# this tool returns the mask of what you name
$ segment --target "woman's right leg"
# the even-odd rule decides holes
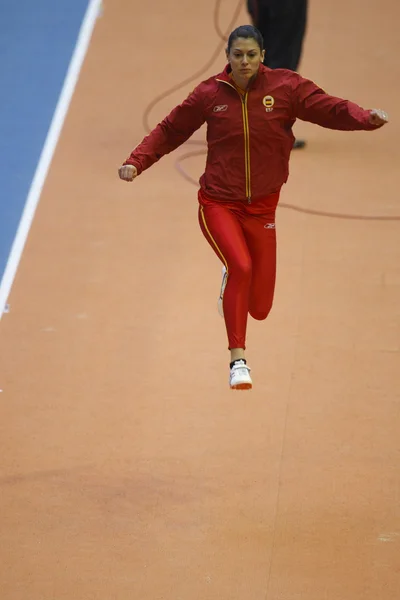
[[[205,237],[227,270],[227,281],[223,296],[223,309],[230,350],[245,349],[245,343],[248,313],[252,270],[251,258],[239,219],[233,211],[215,202],[199,205],[199,221],[201,229]],[[234,359],[241,358],[238,354]]]

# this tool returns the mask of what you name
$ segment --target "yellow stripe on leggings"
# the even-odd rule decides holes
[[[203,206],[200,205],[201,214],[203,223],[206,230],[211,240],[222,260],[228,273],[229,271],[227,262],[217,243],[215,241],[213,237],[208,228],[207,223],[205,218]]]

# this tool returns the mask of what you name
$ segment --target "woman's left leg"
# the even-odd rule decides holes
[[[275,213],[267,215],[250,215],[243,220],[242,225],[244,234],[250,254],[252,263],[252,276],[250,288],[249,305],[249,313],[254,319],[262,320],[266,319],[272,307],[274,295],[276,276],[276,244]]]

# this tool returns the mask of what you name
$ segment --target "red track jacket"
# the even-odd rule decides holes
[[[200,83],[189,96],[168,115],[133,151],[124,164],[134,165],[140,173],[185,142],[203,123],[207,122],[207,158],[205,171],[200,180],[201,191],[210,199],[256,203],[277,190],[287,181],[289,159],[294,140],[292,126],[297,118],[314,123],[327,128],[341,130],[368,130],[377,128],[369,123],[369,112],[349,101],[328,95],[313,82],[292,71],[281,69],[269,69],[261,64],[257,76],[243,96],[235,88],[229,75],[229,66],[220,74]]]

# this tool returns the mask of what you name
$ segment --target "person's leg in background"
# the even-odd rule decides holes
[[[306,30],[307,16],[307,0],[255,0],[259,2],[258,14],[259,24],[258,28],[263,36],[266,51],[265,54],[264,64],[272,69],[281,68],[288,69],[293,71],[297,70],[302,56],[303,42]]]
[[[260,31],[264,40],[265,54],[264,64],[272,69],[281,68],[296,71],[301,59],[307,21],[308,0],[247,0],[247,8],[253,23]],[[294,144],[294,148],[303,148],[305,144],[304,140],[297,139]]]
[[[230,386],[234,389],[250,389],[252,385],[249,368],[246,363],[245,355],[247,322],[248,316],[252,267],[250,255],[239,219],[235,212],[215,202],[207,201],[199,205],[199,223],[204,236],[227,270],[227,281],[223,297],[223,311],[231,356],[230,367]]]

